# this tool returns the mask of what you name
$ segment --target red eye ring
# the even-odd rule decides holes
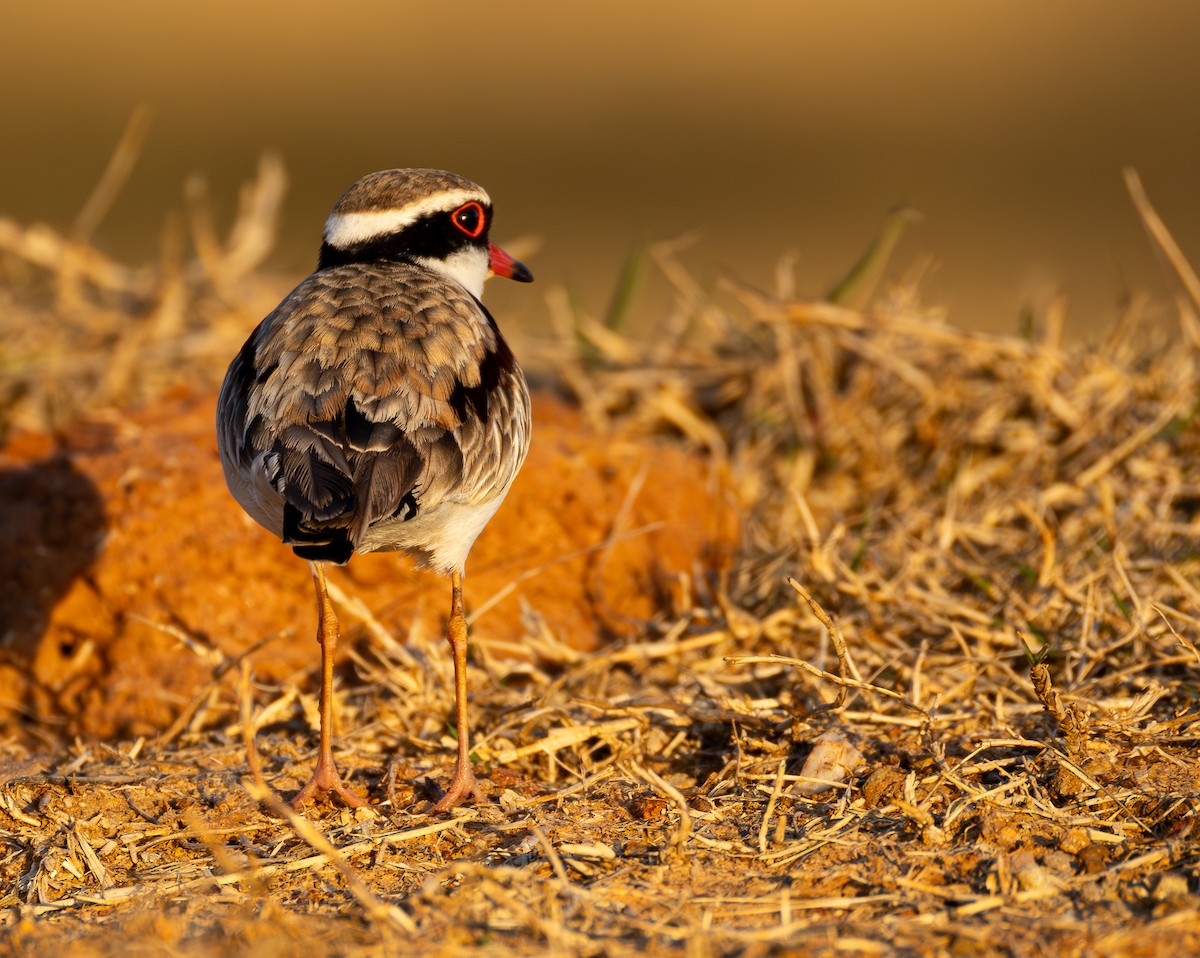
[[[478,238],[483,232],[486,226],[486,214],[481,204],[477,202],[471,201],[461,206],[451,214],[452,221],[456,228],[472,239]]]

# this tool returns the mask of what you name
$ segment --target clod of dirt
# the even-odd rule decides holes
[[[821,733],[814,741],[813,747],[800,772],[801,781],[793,787],[793,792],[798,795],[811,796],[837,787],[846,781],[863,763],[863,755],[846,737],[835,731]]]
[[[214,395],[173,395],[136,414],[81,426],[57,440],[41,434],[16,435],[0,451],[0,541],[5,542],[0,575],[17,586],[0,595],[4,655],[0,662],[0,730],[48,720],[71,731],[99,735],[160,733],[222,664],[268,639],[250,658],[256,675],[270,682],[317,668],[309,571],[292,551],[244,516],[224,487],[213,435]],[[471,552],[466,585],[473,639],[494,655],[521,655],[527,637],[550,634],[581,650],[655,615],[682,575],[719,567],[734,542],[735,515],[720,480],[701,460],[677,449],[616,438],[586,427],[578,412],[550,396],[535,397],[535,434],[528,460],[508,499]],[[364,620],[398,638],[441,631],[449,602],[447,583],[392,554],[361,555],[330,575],[348,646]]]

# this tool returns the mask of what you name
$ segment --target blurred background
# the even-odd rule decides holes
[[[129,115],[141,103],[153,108],[154,124],[131,181],[97,233],[98,245],[132,263],[153,258],[167,214],[182,207],[182,183],[192,173],[203,173],[225,224],[262,151],[279,152],[292,183],[273,269],[293,280],[312,266],[325,214],[344,188],[362,173],[395,166],[444,166],[482,182],[497,203],[496,241],[538,238],[529,262],[540,282],[565,285],[586,310],[603,313],[629,252],[644,243],[696,232],[685,261],[706,284],[721,274],[772,287],[780,257],[792,253],[798,293],[821,296],[847,271],[895,204],[912,203],[924,216],[903,238],[891,275],[930,261],[921,296],[961,325],[1011,330],[1023,307],[1064,291],[1071,299],[1070,328],[1083,334],[1108,328],[1128,290],[1171,293],[1126,194],[1120,170],[1131,164],[1193,263],[1200,262],[1200,126],[1194,120],[1200,85],[1200,5],[1166,0],[952,0],[773,3],[498,0],[416,5],[390,0],[171,3],[118,0],[92,4],[51,2],[10,6],[0,40],[5,145],[0,154],[0,214],[68,229],[103,168]],[[538,323],[547,309],[539,298],[491,287],[498,314]]]

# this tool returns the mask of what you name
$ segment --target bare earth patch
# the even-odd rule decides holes
[[[0,481],[7,489],[0,539],[13,544],[4,561],[19,587],[0,597],[0,615],[8,626],[0,728],[32,716],[60,721],[72,734],[152,736],[172,723],[214,673],[255,645],[248,659],[259,679],[278,682],[306,677],[317,658],[308,565],[241,513],[225,488],[214,443],[214,394],[167,394],[149,408],[76,425],[57,441],[44,434],[17,433],[0,451]],[[543,392],[537,396],[538,429],[527,471],[472,554],[466,591],[477,650],[485,659],[527,657],[543,636],[571,659],[615,632],[630,632],[654,612],[681,576],[729,561],[737,513],[713,469],[685,451],[660,443],[630,442],[588,428],[566,403]],[[445,579],[414,571],[396,555],[364,555],[329,577],[351,637],[370,632],[393,644],[419,636],[434,643],[443,635],[450,594]]]
[[[438,819],[427,814],[452,766],[450,661],[442,645],[445,585],[388,557],[358,557],[334,582],[347,629],[338,688],[339,762],[375,805],[354,811],[325,803],[295,817],[278,802],[299,788],[315,755],[316,649],[305,566],[243,519],[224,491],[211,442],[211,385],[253,321],[227,303],[251,301],[252,271],[227,248],[207,246],[207,262],[123,275],[92,251],[57,247],[13,225],[0,236],[8,299],[0,391],[7,431],[0,470],[4,631],[0,766],[0,937],[18,954],[848,954],[1187,954],[1200,951],[1200,770],[1196,705],[1200,483],[1195,388],[1200,346],[1193,307],[1165,317],[1135,300],[1110,334],[1087,346],[1060,343],[1061,314],[1051,310],[1029,336],[982,336],[947,326],[903,285],[860,310],[737,288],[706,295],[662,248],[657,259],[678,292],[679,308],[635,339],[566,311],[560,338],[525,348],[547,385],[535,409],[538,443],[517,487],[473,553],[467,587],[474,617],[471,684],[476,759],[488,800]],[[116,376],[95,355],[121,356],[131,336],[143,361]]]

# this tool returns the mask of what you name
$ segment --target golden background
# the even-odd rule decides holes
[[[450,167],[483,183],[498,204],[497,241],[536,235],[542,244],[529,261],[540,282],[565,284],[591,311],[603,311],[624,258],[636,244],[698,231],[700,239],[684,259],[707,282],[720,273],[771,286],[780,256],[794,251],[798,291],[820,296],[853,264],[890,206],[911,201],[925,216],[903,241],[892,275],[930,256],[936,268],[922,286],[925,301],[948,306],[951,322],[1012,329],[1021,306],[1062,290],[1071,297],[1071,327],[1085,333],[1108,326],[1127,288],[1170,293],[1123,188],[1121,168],[1136,165],[1153,200],[1194,262],[1200,258],[1200,129],[1198,125],[1200,6],[1183,2],[1117,2],[1110,0],[791,3],[562,3],[236,2],[217,0],[194,5],[121,1],[98,4],[15,5],[6,10],[0,40],[5,139],[0,155],[0,213],[66,228],[86,198],[131,111],[142,102],[154,108],[154,126],[131,181],[96,238],[103,247],[134,262],[153,255],[167,211],[181,207],[182,183],[194,171],[206,175],[224,218],[264,149],[281,153],[292,181],[275,268],[299,276],[311,266],[328,206],[357,175],[392,166]],[[520,302],[532,322],[543,305],[497,290],[508,313]]]

